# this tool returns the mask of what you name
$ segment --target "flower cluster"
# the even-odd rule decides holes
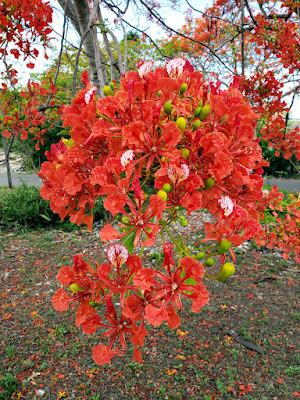
[[[59,310],[66,310],[70,304],[80,304],[76,316],[76,324],[89,334],[102,329],[102,339],[110,342],[106,345],[100,344],[94,348],[93,358],[98,364],[108,363],[116,353],[114,349],[118,340],[124,350],[130,341],[134,348],[134,360],[141,361],[140,348],[146,334],[146,324],[156,326],[166,321],[172,329],[179,327],[183,300],[190,302],[192,311],[197,312],[208,302],[208,295],[201,278],[210,276],[203,269],[213,265],[216,258],[223,264],[218,275],[213,278],[223,282],[234,273],[234,247],[261,233],[259,202],[265,197],[262,191],[262,166],[266,165],[254,133],[256,115],[242,97],[236,79],[226,91],[205,82],[201,73],[194,70],[185,59],[176,59],[168,62],[166,66],[153,70],[153,63],[140,64],[138,71],[129,73],[122,78],[118,90],[112,85],[111,95],[98,99],[85,74],[83,78],[86,88],[78,93],[71,106],[64,108],[62,115],[64,127],[71,127],[70,138],[63,139],[47,153],[48,161],[43,164],[39,174],[45,182],[40,194],[50,201],[50,207],[64,219],[69,213],[72,222],[79,224],[84,223],[91,229],[93,224],[93,208],[97,197],[104,197],[103,207],[117,220],[117,224],[108,223],[100,230],[100,239],[105,242],[118,241],[109,246],[107,252],[108,263],[104,263],[94,269],[80,256],[75,256],[73,267],[63,267],[58,275],[59,282],[71,290],[59,289],[53,298],[54,307]],[[182,206],[188,214],[206,208],[214,217],[214,222],[205,224],[206,237],[197,250],[185,243],[173,226],[176,221],[185,227],[189,222],[178,212]],[[151,246],[159,236],[167,235],[172,243],[163,243],[164,263],[156,268],[143,267],[141,256],[134,255],[139,245]],[[178,260],[173,261],[172,246],[179,255]]]

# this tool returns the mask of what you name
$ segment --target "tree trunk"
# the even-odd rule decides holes
[[[97,71],[96,54],[96,46],[100,47],[98,41],[93,41],[93,36],[91,30],[85,37],[83,42],[85,50],[88,60],[90,71],[89,77],[91,84],[100,87],[106,85],[108,82],[107,74],[105,66],[103,63],[101,65],[101,70],[103,82],[99,82],[99,79]],[[88,4],[86,0],[74,0],[74,4],[76,12],[77,17],[78,25],[80,29],[80,35],[82,38],[89,26],[89,22],[90,10]],[[100,53],[101,61],[102,62],[102,58]]]
[[[5,155],[5,159],[7,172],[8,185],[11,190],[12,188],[12,180],[10,167],[9,160],[9,151],[7,143],[7,140],[4,136],[3,139],[3,143]]]

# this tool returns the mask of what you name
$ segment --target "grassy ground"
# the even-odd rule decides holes
[[[1,314],[0,343],[0,399],[86,399],[90,400],[149,399],[204,399],[291,400],[300,398],[298,382],[300,373],[300,358],[297,352],[297,325],[300,315],[296,308],[297,298],[297,275],[296,264],[291,261],[282,261],[278,253],[251,249],[238,255],[237,272],[227,285],[210,280],[205,281],[210,293],[210,302],[199,315],[188,311],[188,304],[181,316],[183,321],[180,329],[172,331],[164,325],[155,329],[151,327],[143,352],[144,364],[132,362],[132,349],[121,357],[114,358],[111,365],[98,367],[92,360],[92,346],[99,343],[98,335],[88,336],[74,326],[74,309],[60,314],[54,310],[51,303],[51,296],[57,289],[56,275],[60,265],[69,265],[73,254],[84,252],[88,258],[95,258],[99,262],[104,259],[104,252],[96,234],[82,231],[70,233],[55,230],[20,234],[4,234],[0,240],[0,310]],[[155,254],[150,257],[145,255],[145,262],[153,263],[160,255]]]

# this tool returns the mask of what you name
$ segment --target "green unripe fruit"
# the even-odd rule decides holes
[[[215,261],[213,258],[209,257],[208,257],[205,263],[206,266],[208,267],[212,267],[214,265]]]
[[[96,307],[97,303],[93,300],[89,300],[89,305],[92,307]]]
[[[199,108],[203,107],[203,101],[202,98],[199,102],[198,107],[201,107]]]
[[[204,258],[205,257],[205,253],[203,251],[201,252],[197,253],[195,257],[196,260],[199,260]]]
[[[166,192],[167,193],[169,193],[171,190],[171,185],[169,183],[165,183],[167,184],[164,184],[162,190]]]
[[[126,216],[123,216],[121,221],[122,221],[123,224],[128,224],[130,220],[130,218]]]
[[[110,86],[113,91],[115,89],[115,85],[114,82],[112,82],[111,81]]]
[[[176,124],[181,131],[183,133],[184,133],[186,126],[186,121],[184,117],[179,117],[176,122]]]
[[[193,131],[197,130],[201,125],[201,121],[200,120],[196,120],[193,124]]]
[[[179,216],[180,221],[179,219],[179,221],[180,225],[184,227],[188,226],[188,222],[184,216]]]
[[[70,283],[70,287],[69,285],[71,291],[74,293],[78,292],[82,292],[86,290],[81,287],[76,283],[72,283],[71,285]]]
[[[229,250],[232,244],[233,243],[226,239],[223,239],[220,243],[218,249],[218,254],[223,254]]]
[[[183,158],[187,160],[189,156],[190,151],[186,148],[182,148],[184,149],[181,149],[181,154]]]
[[[183,83],[180,89],[180,93],[183,94],[187,89],[187,84],[185,83]]]
[[[162,200],[167,201],[167,193],[163,190],[159,190],[157,193],[157,194]]]
[[[110,86],[105,85],[103,89],[103,92],[104,96],[113,96],[113,92]]]
[[[195,117],[198,117],[199,116],[201,111],[201,107],[197,107],[199,108],[196,108],[195,113],[194,112]]]
[[[233,264],[228,262],[224,264],[223,265],[217,276],[217,280],[220,282],[225,282],[228,278],[234,274],[235,270],[235,268]]]
[[[205,182],[205,189],[207,190],[211,188],[215,185],[215,179],[210,177],[211,178],[208,178]]]
[[[200,119],[201,121],[205,120],[210,113],[211,108],[210,107],[209,105],[206,105],[202,107],[200,114]]]
[[[172,103],[170,101],[166,101],[164,105],[164,110],[166,114],[170,115],[172,111]]]

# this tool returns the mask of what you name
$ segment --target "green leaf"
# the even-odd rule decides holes
[[[121,237],[121,242],[128,250],[129,254],[131,254],[133,250],[134,246],[134,241],[136,234],[137,230],[135,230],[125,235],[122,239]],[[130,227],[129,229],[131,229]]]
[[[45,214],[39,214],[39,216],[50,222],[51,220],[52,219],[48,217],[50,216],[46,216]]]
[[[186,279],[185,284],[190,285],[194,285],[194,287],[197,283],[197,281],[191,278],[187,278],[189,279]]]

